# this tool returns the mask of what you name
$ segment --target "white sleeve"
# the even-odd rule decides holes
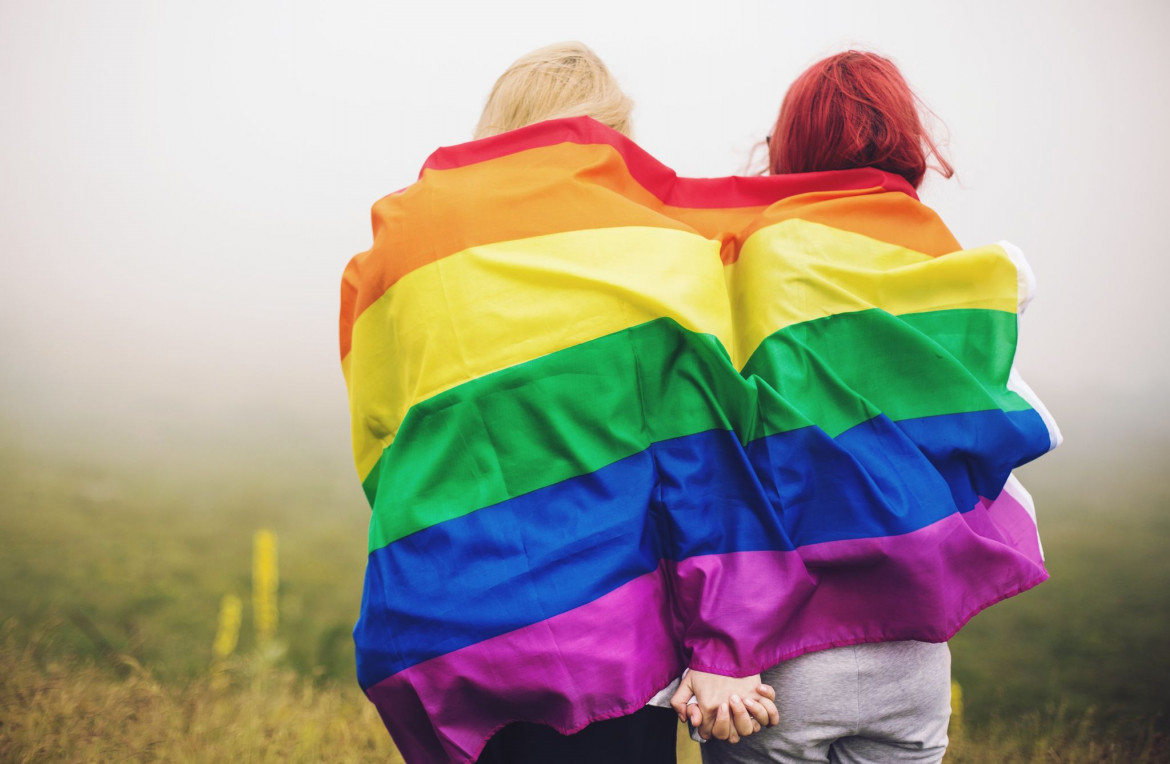
[[[1008,241],[999,241],[998,245],[1003,249],[1016,266],[1017,272],[1018,296],[1018,303],[1017,312],[1022,314],[1035,295],[1036,287],[1036,278],[1021,249]]]

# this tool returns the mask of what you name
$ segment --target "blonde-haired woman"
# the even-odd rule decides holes
[[[562,42],[537,49],[516,60],[497,80],[490,94],[474,134],[474,138],[484,138],[545,120],[581,116],[588,116],[626,135],[631,135],[631,115],[633,103],[621,90],[616,80],[602,61],[591,49],[579,42]]]
[[[477,140],[550,119],[587,116],[629,136],[633,103],[623,92],[612,74],[598,56],[581,42],[562,42],[543,47],[521,56],[498,78],[489,95],[473,137]],[[670,708],[648,706],[630,715],[593,723],[574,735],[564,736],[547,726],[524,722],[511,723],[491,737],[478,760],[479,764],[515,764],[529,762],[648,762],[652,764],[674,762],[676,717]]]
[[[562,42],[539,48],[517,59],[495,82],[473,136],[480,139],[551,119],[586,116],[630,136],[633,102],[621,90],[614,76],[591,49],[579,42]],[[543,762],[619,762],[655,764],[673,764],[676,760],[676,717],[669,707],[649,705],[632,714],[593,723],[576,734],[565,736],[543,725],[519,721],[506,726],[489,739],[477,764],[537,764]]]
[[[617,226],[640,232],[628,245],[635,256],[651,251],[681,265],[679,231],[633,189],[627,198],[625,152],[652,166],[628,140],[632,103],[599,58],[580,43],[561,43],[529,53],[509,67],[492,89],[472,143],[440,150],[429,159],[417,184],[380,199],[374,209],[375,246],[352,259],[342,280],[341,338],[358,437],[371,444],[378,472],[362,470],[374,511],[371,534],[383,544],[370,554],[362,612],[355,630],[359,678],[409,761],[674,763],[676,718],[667,702],[684,654],[672,606],[672,588],[652,492],[661,481],[651,451],[633,455],[634,479],[619,470],[614,489],[599,489],[586,440],[623,450],[645,431],[636,423],[623,429],[581,407],[601,383],[640,406],[642,371],[624,364],[631,351],[676,355],[674,339],[655,334],[614,351],[623,364],[606,371],[606,338],[574,334],[587,350],[558,353],[563,323],[592,320],[589,309],[613,302],[583,302],[558,313],[547,308],[571,293],[606,292],[610,267],[618,285],[647,272],[622,261],[611,237],[584,234]],[[727,676],[710,692],[688,680],[685,687],[710,720],[709,736],[733,741],[775,721],[771,694],[753,702],[758,674],[737,691]],[[687,232],[693,250],[708,254],[706,273],[669,300],[686,314],[694,293],[722,295],[723,279],[715,245]],[[543,354],[529,365],[508,354],[470,365],[464,352],[526,343]],[[391,538],[373,525],[409,517],[430,521]],[[415,480],[421,447],[438,467]],[[634,289],[626,303],[622,286],[615,307],[639,315]],[[594,146],[614,147],[608,166],[599,167]],[[492,460],[516,466],[490,476],[482,467]],[[447,486],[486,498],[463,504]],[[537,415],[517,430],[515,411]],[[642,241],[650,226],[662,228],[650,245]],[[462,330],[473,323],[487,325],[480,336]],[[527,312],[520,305],[528,294],[540,297]],[[457,570],[469,573],[448,586],[446,575]],[[466,421],[449,418],[452,407],[468,414]],[[468,465],[446,473],[445,462]],[[466,511],[447,515],[450,504]]]

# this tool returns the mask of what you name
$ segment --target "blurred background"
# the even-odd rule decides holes
[[[360,597],[368,511],[352,466],[336,333],[340,274],[349,258],[369,245],[369,205],[409,183],[434,148],[468,140],[494,79],[521,53],[557,40],[579,39],[597,50],[635,101],[635,139],[680,175],[715,176],[747,171],[788,85],[809,63],[851,46],[892,56],[933,114],[956,178],[929,177],[922,194],[968,247],[1006,239],[1024,248],[1039,279],[1039,294],[1025,316],[1017,365],[1063,426],[1066,445],[1020,473],[1036,500],[1052,581],[977,617],[952,644],[965,724],[951,758],[967,761],[1002,738],[989,761],[1083,750],[1089,761],[1161,757],[1170,706],[1170,515],[1166,282],[1170,268],[1160,236],[1170,170],[1169,5],[1153,0],[954,4],[926,2],[544,2],[201,2],[0,0],[0,616],[2,635],[0,755],[66,758],[169,756],[265,750],[311,759],[389,757],[388,741],[353,682],[351,631]],[[276,594],[256,595],[256,578],[278,580]],[[266,535],[272,534],[272,560],[256,563]]]

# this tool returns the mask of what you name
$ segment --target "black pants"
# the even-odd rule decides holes
[[[488,742],[476,764],[676,764],[676,730],[678,722],[675,712],[669,708],[646,706],[631,715],[592,723],[576,734],[565,736],[544,725],[522,722],[509,724],[494,735]]]

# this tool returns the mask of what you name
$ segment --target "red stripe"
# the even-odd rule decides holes
[[[735,176],[716,178],[681,178],[624,135],[588,117],[576,117],[542,122],[498,135],[438,150],[427,159],[420,174],[420,179],[426,170],[445,170],[468,166],[526,150],[568,142],[582,144],[604,144],[612,146],[623,158],[632,176],[645,188],[669,206],[703,209],[767,206],[782,198],[802,193],[880,188],[887,191],[898,191],[917,199],[915,189],[902,177],[872,168],[772,176]]]

